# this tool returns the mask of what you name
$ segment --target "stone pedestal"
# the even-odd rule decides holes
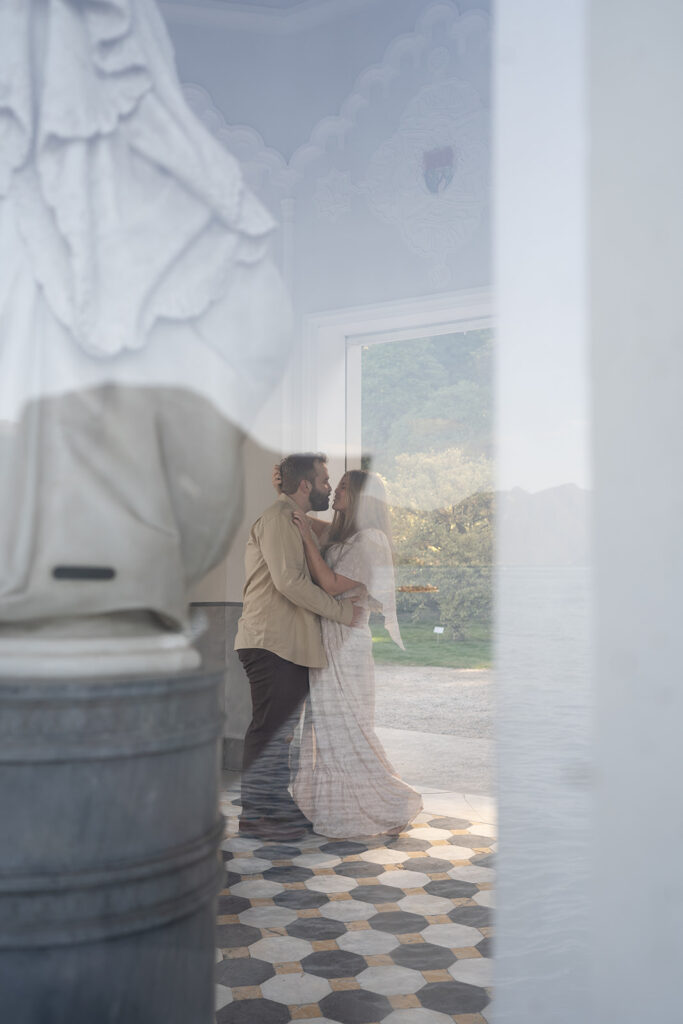
[[[226,717],[223,740],[223,769],[233,771],[241,771],[245,734],[251,719],[251,698],[248,680],[234,647],[238,622],[242,612],[242,604],[234,602],[198,602],[192,607],[200,611],[205,620],[205,630],[196,640],[195,645],[201,656],[203,665],[208,669],[222,670],[224,675]]]
[[[122,1024],[213,1024],[214,900],[223,880],[218,851],[223,823],[217,810],[224,675],[193,672],[165,678],[146,676],[118,679],[0,679],[0,759],[3,781],[0,791],[0,815],[7,838],[0,851],[0,983],[3,1017],[17,1024],[90,1024],[97,1019]]]

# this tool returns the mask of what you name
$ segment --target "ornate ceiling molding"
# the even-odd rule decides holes
[[[440,26],[442,37],[455,45],[456,51],[465,51],[471,35],[490,28],[490,18],[486,12],[475,10],[460,14],[455,3],[445,0],[429,7],[419,19],[414,32],[396,37],[388,47],[381,63],[367,68],[359,76],[351,93],[343,103],[339,115],[325,118],[316,124],[308,141],[294,152],[288,165],[302,175],[312,163],[326,157],[332,147],[343,148],[346,137],[356,125],[359,113],[388,92],[395,80],[399,78],[407,60],[417,69],[428,52],[441,53],[445,50],[434,42],[436,28]],[[438,68],[431,68],[436,74],[440,73]]]
[[[342,147],[346,137],[355,125],[360,112],[376,99],[378,92],[384,95],[401,72],[404,62],[409,60],[416,68],[427,51],[444,49],[434,44],[435,30],[440,27],[442,38],[454,41],[457,50],[463,52],[473,34],[490,28],[490,16],[483,10],[472,10],[461,14],[453,0],[441,0],[427,7],[419,19],[414,32],[396,37],[388,47],[381,63],[369,66],[359,75],[352,91],[343,103],[338,115],[325,117],[316,124],[307,142],[296,149],[288,163],[280,152],[267,146],[258,132],[249,126],[228,124],[208,93],[199,85],[188,83],[182,86],[188,102],[196,114],[236,157],[255,173],[271,172],[277,179],[278,186],[291,188],[309,165],[325,156],[331,144]],[[176,7],[191,5],[161,4]],[[350,4],[354,0],[341,0]],[[326,0],[313,0],[322,3]]]
[[[186,82],[182,87],[185,98],[195,114],[215,137],[239,160],[245,179],[259,196],[265,198],[264,192],[274,191],[279,199],[290,194],[299,178],[299,174],[287,162],[285,158],[278,150],[267,146],[261,135],[252,127],[245,125],[231,125],[227,123],[221,111],[216,108],[210,95],[202,86]]]
[[[318,121],[309,138],[287,161],[281,153],[268,146],[253,127],[228,125],[206,91],[196,85],[183,86],[189,104],[209,129],[241,162],[249,186],[276,212],[283,199],[296,196],[302,181],[315,182],[313,199],[317,215],[333,223],[350,211],[354,202],[363,201],[373,216],[394,227],[410,250],[433,264],[434,286],[450,287],[450,258],[476,234],[489,199],[488,110],[473,84],[459,73],[460,59],[471,47],[487,46],[490,39],[490,16],[480,9],[460,13],[452,0],[441,0],[425,9],[413,32],[396,38],[387,49],[382,62],[363,70],[338,114]],[[417,72],[418,86],[402,109],[394,109],[374,147],[367,149],[353,172],[346,158],[352,150],[350,139],[362,112],[377,115],[383,102],[393,103],[392,93],[406,73]]]

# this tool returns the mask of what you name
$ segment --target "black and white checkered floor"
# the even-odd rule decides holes
[[[223,849],[227,872],[226,887],[218,900],[216,1024],[283,1024],[296,1019],[318,1024],[486,1024],[485,1012],[491,996],[491,910],[493,902],[492,827],[424,811],[401,836],[337,841],[314,835],[293,843],[278,845],[237,837],[238,793],[233,786],[222,795],[227,827]]]

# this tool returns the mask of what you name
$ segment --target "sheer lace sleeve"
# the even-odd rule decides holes
[[[365,529],[356,534],[344,560],[344,567],[339,569],[343,574],[364,584],[370,597],[371,607],[383,614],[385,625],[392,639],[399,647],[404,648],[396,616],[395,577],[391,547],[385,534],[380,529]]]

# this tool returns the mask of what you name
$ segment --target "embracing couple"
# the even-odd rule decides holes
[[[274,470],[273,481],[280,497],[252,526],[245,557],[246,581],[235,646],[249,679],[253,716],[245,737],[240,834],[264,840],[294,840],[309,830],[333,837],[398,833],[421,809],[421,796],[396,775],[374,730],[374,676],[369,611],[381,611],[392,639],[403,647],[396,618],[393,565],[386,501],[380,479],[360,469],[346,472],[335,490],[331,525],[306,514],[328,509],[331,491],[325,454],[290,455]],[[290,744],[306,703],[298,764],[294,779],[290,779]]]

